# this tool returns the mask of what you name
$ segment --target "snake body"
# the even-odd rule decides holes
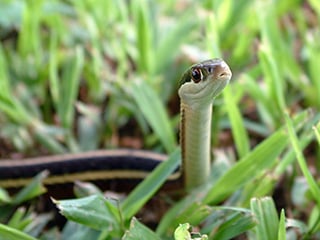
[[[191,189],[204,183],[207,179],[210,173],[211,168],[210,165],[210,147],[212,112],[212,106],[214,98],[222,91],[229,81],[232,75],[229,67],[222,59],[211,59],[191,66],[185,73],[182,78],[182,82],[178,92],[181,100],[181,119],[180,140],[182,152],[184,182],[186,189]]]
[[[212,104],[214,99],[228,83],[231,77],[231,72],[227,64],[222,59],[211,59],[194,65],[187,69],[182,77],[180,86],[178,91],[181,101],[181,108],[180,141],[182,153],[182,164],[181,177],[186,189],[191,189],[204,183],[207,179],[210,172],[210,147]],[[45,179],[45,184],[58,184],[76,181],[76,180],[119,179],[142,179],[159,164],[166,159],[165,155],[158,154],[140,150],[107,150],[103,151],[97,151],[75,154],[70,154],[15,160],[4,160],[0,161],[0,187],[20,187],[27,184],[33,176],[46,169],[50,172],[50,176]]]

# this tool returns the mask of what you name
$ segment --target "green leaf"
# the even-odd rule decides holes
[[[230,170],[219,179],[209,191],[207,195],[204,199],[204,202],[212,204],[219,202],[225,199],[226,197],[242,187],[245,183],[257,176],[264,170],[272,166],[275,162],[280,153],[284,150],[288,143],[288,139],[285,131],[281,129],[276,132],[257,146],[257,147],[242,159],[235,164]]]
[[[169,156],[169,159],[160,164],[152,173],[146,177],[146,179],[137,186],[120,205],[125,219],[130,219],[134,214],[138,212],[141,208],[155,193],[162,185],[168,178],[177,168],[180,163],[181,156],[179,147]]]
[[[170,120],[166,111],[159,97],[153,89],[145,82],[136,81],[131,84],[132,95],[140,110],[143,114],[146,119],[153,130],[157,135],[168,153],[172,153],[176,146],[176,141],[173,132],[173,130],[170,124]]]
[[[191,235],[190,230],[190,225],[189,223],[185,223],[183,224],[179,224],[178,228],[175,230],[174,235],[174,239],[177,240],[207,240],[208,238],[208,236],[204,234],[203,235],[200,233],[192,232],[192,234],[194,237],[194,239]]]
[[[255,239],[260,240],[264,240],[277,239],[278,233],[278,226],[279,220],[275,205],[271,197],[265,197],[260,199],[254,198],[251,201],[251,209],[253,213],[257,219],[258,223],[256,227],[253,229],[255,233]]]
[[[278,239],[279,240],[286,240],[286,221],[285,212],[283,208],[281,211],[279,224]]]
[[[21,27],[19,36],[18,41],[18,49],[21,56],[26,58],[29,54],[35,56],[37,63],[40,63],[40,56],[42,48],[40,43],[41,39],[40,28],[40,24],[42,16],[42,12],[43,0],[36,0],[32,1],[28,1],[26,5],[23,9],[23,15]]]
[[[174,205],[163,217],[158,225],[156,230],[157,234],[161,236],[168,232],[173,232],[176,227],[177,227],[179,223],[184,222],[189,222],[188,215],[181,216],[182,213],[187,213],[189,208],[193,210],[194,206],[199,206],[199,204],[202,208],[203,206],[200,202],[202,198],[203,192],[203,187],[196,189],[190,193],[184,198]]]
[[[149,74],[153,73],[154,69],[154,45],[153,38],[154,34],[152,34],[154,30],[154,25],[153,27],[150,15],[150,10],[148,2],[144,2],[137,0],[134,5],[134,13],[136,18],[136,22],[135,26],[136,28],[137,46],[139,54],[138,62],[139,70]]]
[[[317,203],[318,207],[320,207],[320,189],[308,168],[308,166],[301,149],[302,149],[302,147],[297,136],[295,132],[294,125],[288,114],[285,114],[285,118],[288,131],[290,140],[295,153],[300,168],[303,174],[307,181],[310,188],[310,190],[314,198]]]
[[[56,201],[58,200],[52,200],[57,206],[63,216],[64,216],[68,219],[92,228],[98,230],[103,230],[107,229],[110,231],[119,231],[120,223],[120,216],[116,214],[120,212],[117,209],[112,203],[107,200],[105,200],[103,196],[99,195],[95,195],[87,197],[78,199],[64,200]]]
[[[99,239],[100,231],[90,228],[84,225],[79,224],[71,221],[68,221],[63,229],[62,233],[61,240],[84,240],[95,239]]]
[[[77,198],[86,197],[92,195],[99,195],[103,196],[103,192],[95,185],[89,182],[76,181],[73,188],[75,195]]]
[[[191,20],[188,14],[182,18],[175,25],[174,23],[173,29],[169,29],[166,33],[161,36],[159,43],[156,50],[156,55],[155,59],[157,59],[156,69],[157,73],[161,74],[165,73],[165,72],[168,67],[168,65],[172,64],[174,57],[179,53],[180,49],[179,47],[183,42],[190,31],[196,27],[197,23]],[[164,84],[168,84],[165,81]]]
[[[61,80],[61,85],[59,89],[60,90],[59,103],[58,108],[59,116],[61,119],[63,127],[67,128],[67,129],[71,128],[75,111],[75,105],[78,93],[79,86],[81,77],[80,73],[81,74],[84,62],[84,51],[82,47],[78,46],[75,50],[75,55],[68,61],[64,67],[63,76]]]
[[[1,240],[36,240],[36,238],[33,238],[33,237],[26,234],[25,233],[18,230],[2,224],[0,222],[0,234]]]
[[[162,219],[157,229],[157,233],[162,234],[163,234],[162,229],[164,229],[164,225],[166,228],[166,232],[171,232],[181,223],[187,222],[193,226],[197,226],[207,218],[212,212],[213,211],[211,207],[207,205],[203,204],[194,197],[186,197],[187,201],[183,204],[176,204],[172,210],[170,210],[174,213],[173,215],[169,215],[165,215],[166,217]],[[168,220],[168,218],[168,217],[172,216]]]
[[[212,240],[228,240],[233,238],[247,231],[252,228],[256,225],[256,221],[252,215],[253,214],[243,213],[241,210],[239,211],[236,210],[236,212],[231,214],[232,215],[223,214],[225,215],[225,219],[223,223],[219,226],[218,227],[217,225],[215,230],[212,234],[213,236]],[[226,209],[228,209],[227,206]],[[212,229],[214,229],[213,226]],[[232,209],[231,207],[230,210]]]
[[[160,239],[155,233],[145,226],[139,222],[136,218],[132,218],[130,225],[130,229],[127,231],[126,232],[122,239],[123,240],[138,240],[136,239],[143,240],[160,240]]]
[[[226,87],[228,88],[224,89],[223,93],[225,104],[231,124],[231,128],[233,136],[234,137],[237,151],[240,157],[244,157],[250,151],[250,147],[248,134],[244,126],[243,118],[242,117],[239,109],[234,99],[231,87]]]
[[[317,141],[320,147],[320,130],[319,132],[320,126],[320,122],[315,126],[313,128],[314,132],[316,136]]]
[[[32,181],[15,195],[12,201],[12,204],[17,205],[18,205],[37,196],[41,195],[47,191],[43,184],[44,179],[48,176],[49,172],[48,171],[44,171],[42,172],[41,172],[32,179]]]
[[[180,224],[176,230],[175,229],[174,236],[175,240],[182,240],[191,239],[191,235],[189,231],[190,227],[190,224],[188,223],[184,223],[186,224]]]
[[[0,205],[3,203],[8,203],[12,200],[9,195],[7,191],[5,189],[1,188],[0,189]]]
[[[7,225],[16,229],[21,230],[25,229],[25,228],[32,220],[30,216],[26,216],[26,209],[23,207],[21,207],[17,209],[11,217]]]

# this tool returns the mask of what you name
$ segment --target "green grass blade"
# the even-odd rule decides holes
[[[308,168],[308,166],[302,152],[300,144],[294,128],[293,123],[288,114],[286,114],[285,117],[287,127],[289,135],[290,141],[295,152],[298,163],[303,174],[307,181],[310,188],[310,190],[319,208],[320,208],[320,189]]]
[[[37,239],[25,233],[18,230],[2,224],[0,222],[0,235],[2,240],[37,240]]]
[[[12,98],[13,94],[10,87],[9,72],[8,63],[7,65],[8,60],[6,58],[2,44],[0,44],[0,90],[1,88],[0,95],[0,111],[4,112],[9,118],[15,122],[22,124],[26,124],[30,122],[31,117],[27,112],[21,103],[17,98]]]
[[[219,27],[216,23],[217,23],[217,18],[214,14],[210,14],[207,18],[206,25],[206,43],[208,51],[209,52],[211,53],[211,56],[216,57],[222,57],[220,46],[220,42]]]
[[[280,153],[284,150],[288,143],[288,139],[286,134],[284,130],[279,130],[268,138],[260,144],[252,151],[241,160],[234,165],[229,171],[218,180],[208,193],[204,200],[205,203],[209,203],[211,204],[219,202],[226,198],[229,195],[242,187],[245,183],[249,181],[260,173],[264,170],[272,166],[275,162]]]
[[[125,234],[122,238],[122,240],[138,240],[136,239],[143,240],[160,240],[160,238],[151,230],[144,225],[139,222],[136,218],[132,218],[130,225],[130,228]]]
[[[320,2],[316,0],[309,0],[309,3],[313,8],[317,13],[319,17],[320,15]]]
[[[286,240],[286,220],[285,213],[284,209],[282,209],[280,215],[279,227],[278,236],[278,240]]]
[[[284,128],[281,128],[275,132],[258,145],[249,153],[245,157],[241,159],[227,172],[213,185],[204,199],[204,202],[208,204],[213,204],[221,201],[229,195],[242,187],[246,183],[251,180],[255,177],[260,176],[261,173],[275,164],[276,160],[283,151],[288,144],[288,136]],[[310,121],[310,116],[306,110],[296,116],[294,120],[294,126],[298,129],[302,127],[302,123],[306,124],[306,121]]]
[[[174,25],[173,29],[169,29],[167,33],[162,36],[156,50],[156,54],[155,58],[157,61],[155,68],[156,73],[162,74],[166,72],[168,67],[170,69],[172,66],[173,61],[176,56],[180,51],[179,47],[185,40],[188,35],[198,24],[190,20],[189,15],[183,17]]]
[[[0,45],[0,86],[1,92],[0,94],[5,96],[8,97],[10,96],[10,87],[8,74],[8,70],[6,58],[3,49],[1,42]]]
[[[159,236],[165,235],[166,232],[174,231],[174,230],[180,222],[175,222],[177,218],[181,215],[181,213],[185,212],[185,213],[196,206],[207,207],[203,204],[199,202],[201,202],[201,198],[202,192],[197,189],[196,190],[187,195],[186,197],[174,205],[163,217],[158,225],[156,231]],[[188,222],[188,216],[184,216],[184,218],[181,217],[180,220],[183,222]],[[176,223],[177,225],[173,224]]]
[[[313,126],[314,133],[315,133],[318,144],[320,145],[320,133],[319,129],[320,127],[320,123],[319,123],[315,126]]]
[[[269,96],[269,100],[272,99],[277,101],[269,101],[269,103],[275,103],[274,116],[278,118],[285,109],[286,104],[285,102],[284,91],[283,82],[280,75],[276,59],[273,56],[271,52],[266,49],[262,48],[261,49],[260,53],[259,51],[259,56],[261,63],[262,69],[267,80],[268,80]]]
[[[29,184],[19,191],[13,199],[12,203],[16,205],[20,204],[26,201],[34,198],[41,195],[47,191],[43,184],[43,180],[48,176],[49,172],[47,171],[43,171],[36,175]]]
[[[75,56],[71,60],[71,61],[67,63],[66,67],[64,69],[64,73],[62,79],[62,84],[60,90],[59,114],[62,121],[63,126],[68,129],[71,128],[74,115],[75,104],[78,93],[78,90],[80,82],[80,76],[82,69],[84,61],[84,50],[80,47],[76,47],[75,52]]]
[[[133,5],[133,9],[136,20],[136,25],[135,23],[136,31],[136,37],[138,52],[139,52],[138,65],[140,71],[152,75],[154,68],[154,45],[153,38],[154,34],[152,34],[155,28],[151,25],[153,22],[151,19],[150,10],[151,10],[149,6],[150,2],[144,2],[140,0],[136,0]]]
[[[181,158],[180,149],[177,148],[169,157],[169,159],[160,164],[154,171],[147,176],[145,180],[138,185],[121,204],[121,208],[125,219],[130,219],[154,194],[162,185],[166,180],[178,166]]]
[[[23,57],[27,57],[29,54],[34,56],[37,63],[40,63],[40,59],[41,43],[40,22],[43,15],[41,14],[43,5],[41,0],[35,0],[31,1],[28,1],[24,9],[22,22],[18,42],[18,48],[20,53]]]
[[[50,53],[49,68],[49,78],[50,90],[49,88],[52,98],[53,102],[56,106],[56,108],[59,101],[59,87],[58,68],[58,37],[57,33],[53,32],[51,35],[50,40],[50,44],[49,49]]]
[[[12,200],[7,190],[6,190],[2,188],[0,188],[0,205],[7,203],[10,203]]]
[[[136,103],[146,119],[153,130],[157,135],[168,153],[170,153],[175,149],[176,145],[176,141],[174,135],[173,130],[170,124],[170,120],[166,111],[159,97],[153,89],[145,82],[136,82],[131,83],[131,92]]]
[[[248,154],[250,150],[249,137],[244,125],[243,119],[240,112],[239,107],[238,109],[237,104],[234,99],[232,91],[231,86],[228,86],[223,92],[223,93],[225,104],[231,124],[231,128],[232,132],[235,142],[237,151],[240,157],[241,158]]]
[[[106,231],[103,232],[93,229],[84,225],[81,225],[75,222],[71,221],[67,221],[62,231],[61,235],[59,239],[64,240],[87,240],[91,239],[98,240],[102,240],[109,239],[106,237],[110,236],[110,232],[106,232],[105,236],[101,237],[101,235],[105,233]],[[54,237],[48,239],[56,239],[56,235],[52,236]]]
[[[228,219],[218,227],[212,238],[214,240],[227,240],[232,239],[237,236],[253,228],[257,224],[256,221],[252,215],[253,214],[246,214],[242,212],[236,212],[227,217]]]
[[[53,136],[49,134],[46,128],[48,127],[40,124],[38,124],[34,122],[34,129],[35,139],[37,139],[42,145],[46,147],[49,152],[56,154],[62,154],[67,152],[67,149]]]
[[[255,198],[251,200],[251,209],[258,221],[258,223],[254,229],[253,228],[255,235],[254,239],[257,240],[264,240],[277,239],[278,233],[278,223],[279,221],[276,209],[273,200],[269,197],[259,199]]]

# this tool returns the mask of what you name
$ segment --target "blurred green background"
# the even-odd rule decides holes
[[[218,144],[219,129],[242,128],[241,136],[234,136],[238,154],[243,155],[262,138],[267,136],[281,125],[284,110],[294,113],[310,106],[318,110],[320,106],[320,92],[319,69],[317,60],[320,55],[319,26],[320,4],[316,1],[247,1],[124,1],[2,1],[0,7],[1,44],[0,53],[1,90],[0,95],[1,153],[4,157],[12,152],[26,152],[31,154],[73,152],[102,148],[126,147],[147,148],[170,152],[177,143],[176,138],[179,108],[176,92],[181,74],[192,63],[213,57],[222,57],[229,63],[234,75],[228,92],[237,108],[243,127],[225,117],[229,110],[221,97],[216,102],[213,130],[214,145]],[[255,136],[249,140],[250,133]]]
[[[319,125],[316,116],[312,121],[299,117],[309,108],[317,116],[320,105],[320,1],[316,0],[210,0],[189,1],[153,0],[146,1],[140,0],[54,0],[50,1],[40,0],[0,0],[0,157],[26,156],[85,151],[104,148],[138,148],[171,154],[178,144],[179,116],[179,100],[176,92],[180,78],[185,69],[193,63],[214,57],[222,57],[229,65],[233,73],[231,84],[214,102],[212,133],[212,148],[220,150],[227,156],[231,165],[239,159],[244,159],[252,153],[252,149],[284,126],[291,127],[290,115],[295,125],[302,125],[303,130],[299,130],[297,140],[290,134],[293,147],[273,151],[274,146],[268,144],[268,151],[259,154],[270,154],[271,158],[282,162],[270,169],[277,182],[285,172],[289,177],[284,180],[288,189],[296,189],[294,184],[301,174],[295,156],[300,157],[316,177],[319,170]],[[303,202],[299,192],[284,204]],[[266,192],[272,193],[277,184],[273,184]],[[299,208],[297,216],[301,216],[305,211]],[[253,193],[243,200],[247,203]],[[311,230],[317,232],[316,227]]]

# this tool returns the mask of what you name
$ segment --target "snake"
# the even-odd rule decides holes
[[[210,175],[211,163],[211,133],[212,109],[214,100],[230,81],[232,73],[229,67],[225,61],[219,58],[214,58],[197,63],[189,67],[181,77],[178,92],[180,99],[180,142],[182,162],[177,174],[170,179],[175,180],[179,180],[183,185],[185,189],[191,189],[205,183]],[[47,171],[50,173],[44,180],[44,184],[49,185],[56,185],[78,181],[112,180],[113,179],[127,180],[134,179],[143,179],[160,164],[167,159],[167,155],[144,150],[124,149],[116,149],[112,150],[98,150],[79,153],[73,153],[38,157],[21,159],[4,159],[0,161],[0,187],[5,188],[17,188],[22,187],[28,184],[34,176],[43,171]]]

